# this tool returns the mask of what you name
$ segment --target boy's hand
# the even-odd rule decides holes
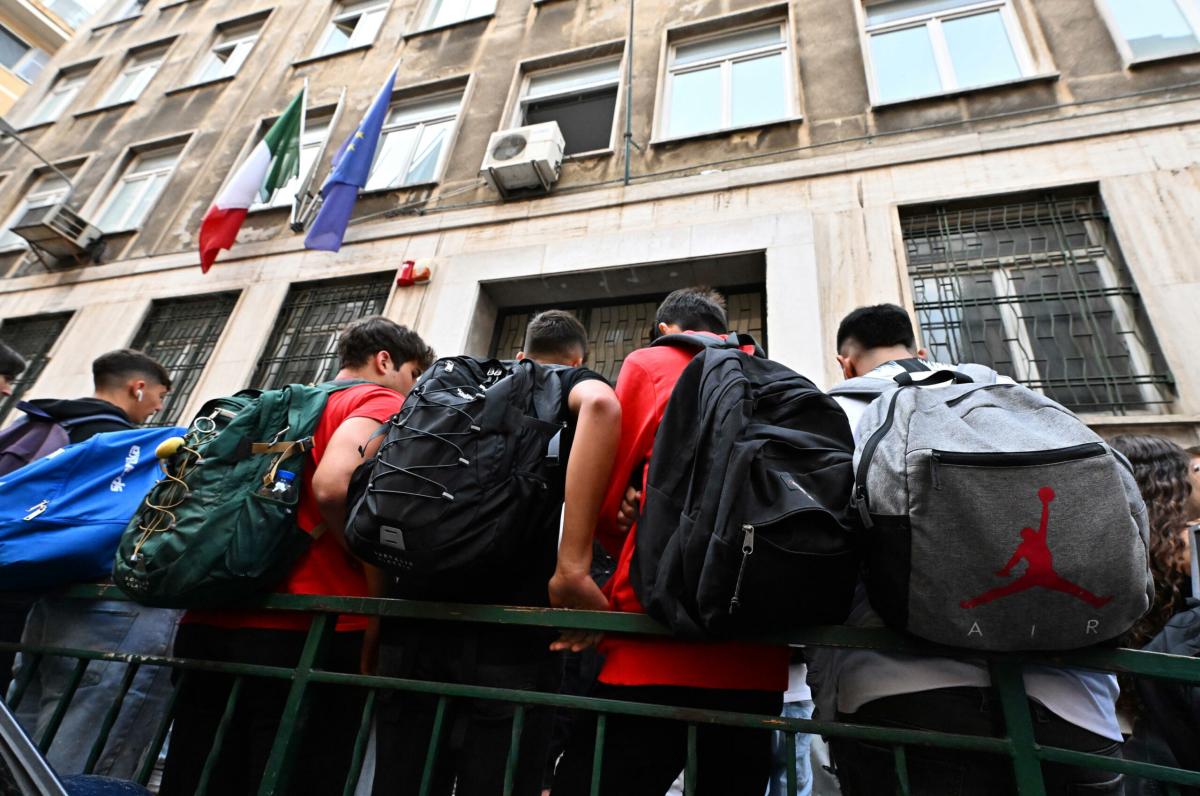
[[[616,523],[617,529],[623,533],[628,533],[638,518],[642,493],[630,485],[626,491],[619,508]]]
[[[585,610],[610,610],[609,602],[592,578],[587,573],[571,574],[558,569],[549,582],[548,589],[551,606],[557,608],[565,608]],[[577,630],[563,630],[559,638],[550,645],[551,651],[564,651],[579,652],[598,643],[603,634],[595,631]]]

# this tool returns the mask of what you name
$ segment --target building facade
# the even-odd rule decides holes
[[[1200,293],[1200,0],[627,0],[148,0],[119,0],[62,48],[8,117],[67,180],[9,140],[0,145],[0,335],[35,363],[18,385],[26,397],[88,393],[92,357],[133,344],[160,356],[178,379],[163,419],[187,418],[207,396],[327,376],[339,328],[353,318],[378,311],[416,328],[441,353],[511,356],[530,313],[549,306],[575,309],[593,336],[593,366],[614,376],[625,354],[647,341],[655,302],[674,287],[704,282],[728,293],[732,323],[762,340],[772,356],[827,386],[835,380],[834,339],[839,318],[859,304],[891,301],[912,309],[924,344],[936,358],[988,363],[1079,411],[1103,434],[1137,431],[1200,442],[1200,375],[1189,354]],[[232,169],[306,83],[309,99],[300,178],[251,211],[236,247],[204,275],[197,266],[196,235],[203,215]],[[320,187],[332,155],[398,62],[398,78],[374,167],[340,252],[305,251],[291,195]],[[566,139],[561,175],[548,191],[504,199],[479,173],[496,131],[555,120]],[[103,254],[66,263],[39,259],[9,229],[31,206],[63,200],[103,232]],[[410,259],[432,266],[430,283],[399,288],[396,273]]]
[[[75,29],[84,24],[98,5],[99,0],[0,0],[0,115],[6,114],[37,78],[55,53],[71,38]]]

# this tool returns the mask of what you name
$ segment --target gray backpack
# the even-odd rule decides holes
[[[917,380],[912,371],[930,368],[909,359],[893,383],[879,378],[857,378],[836,386],[829,394],[874,399],[856,429],[854,504],[864,529],[865,580],[872,606],[889,625],[937,643],[980,650],[1064,650],[1087,646],[1121,635],[1148,610],[1154,591],[1148,561],[1148,516],[1127,461],[1063,406],[1019,384],[998,381],[995,371],[977,364],[937,371]]]

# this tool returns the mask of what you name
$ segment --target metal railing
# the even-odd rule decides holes
[[[451,700],[492,700],[516,705],[503,792],[510,796],[521,742],[521,726],[526,708],[542,706],[578,710],[598,716],[591,788],[593,796],[600,793],[606,717],[616,714],[674,720],[689,725],[684,794],[697,793],[696,729],[703,725],[721,725],[783,732],[789,762],[794,760],[798,732],[884,744],[893,748],[900,794],[908,795],[907,750],[913,747],[931,747],[1009,757],[1019,796],[1045,796],[1041,763],[1055,763],[1132,775],[1161,782],[1167,795],[1181,796],[1181,787],[1200,787],[1200,772],[1108,757],[1038,744],[1020,669],[1025,664],[1067,666],[1200,684],[1200,659],[1122,649],[1097,648],[1060,654],[991,654],[937,647],[890,631],[841,627],[818,627],[763,641],[801,646],[820,646],[987,660],[1002,711],[1006,735],[993,737],[879,727],[840,722],[776,717],[540,692],[326,671],[321,667],[339,614],[541,628],[565,628],[666,637],[667,631],[648,616],[620,613],[433,603],[368,598],[272,595],[251,608],[309,612],[314,615],[298,664],[292,668],[101,651],[0,644],[0,650],[19,650],[29,657],[11,691],[10,708],[16,709],[44,657],[61,655],[77,662],[61,699],[44,731],[34,739],[43,752],[49,749],[89,664],[99,660],[126,666],[119,693],[98,728],[88,768],[99,758],[139,667],[166,666],[178,671],[174,695],[189,672],[220,672],[234,677],[221,726],[216,733],[196,793],[202,794],[220,756],[229,722],[250,677],[290,681],[290,690],[258,792],[262,796],[286,793],[302,737],[311,685],[332,684],[368,690],[343,793],[354,794],[368,743],[378,692],[392,690],[436,695],[440,717]],[[175,698],[170,700],[135,780],[147,783],[171,724]],[[66,591],[66,596],[84,599],[126,599],[115,587],[79,586]],[[436,718],[425,760],[422,794],[427,792],[441,736]],[[794,762],[786,772],[787,793],[794,796],[798,788]]]

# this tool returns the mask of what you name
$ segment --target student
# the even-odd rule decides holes
[[[86,649],[160,655],[168,654],[179,615],[177,611],[143,607],[131,602],[82,600],[51,596],[38,599],[29,610],[21,640],[23,645]],[[160,407],[172,384],[165,367],[145,353],[127,348],[104,354],[92,362],[94,392],[91,398],[37,400],[29,402],[48,413],[56,421],[98,415],[108,416],[68,428],[69,442],[80,443],[99,433],[125,431],[147,421]],[[126,666],[95,661],[89,664],[46,757],[62,776],[82,773],[97,736],[98,729],[118,692]],[[132,778],[170,695],[169,673],[163,667],[140,668],[93,773],[118,778]],[[17,717],[37,738],[51,721],[60,696],[66,692],[76,662],[70,659],[47,657],[40,662],[19,706]],[[13,676],[18,679],[26,661],[19,654]]]
[[[11,397],[13,393],[13,385],[17,377],[25,370],[27,363],[23,357],[10,347],[0,341],[0,399]]]
[[[809,651],[809,681],[815,689],[819,716],[853,723],[991,736],[1004,722],[985,664],[955,659],[931,658],[862,650],[839,650],[818,647]],[[1118,688],[1115,676],[1096,672],[1028,666],[1024,678],[1038,742],[1118,758],[1122,741],[1115,710]],[[888,381],[906,370],[901,362],[918,361],[933,371],[953,367],[927,361],[927,352],[917,347],[912,324],[906,312],[896,305],[886,304],[856,309],[843,320],[837,333],[837,360],[846,379],[862,376]],[[960,782],[960,794],[1000,795],[1014,792],[1011,762],[999,757],[948,750],[908,747],[908,772],[913,796],[944,793],[947,781]],[[831,748],[844,796],[870,796],[896,790],[895,757],[890,746],[834,737]],[[1090,794],[1120,794],[1122,785],[1120,775],[1059,764],[1043,765],[1047,794],[1069,794],[1082,787]],[[864,627],[882,627],[861,583],[847,625]],[[834,395],[855,428],[869,404],[867,400]]]
[[[599,648],[606,655],[593,697],[779,716],[788,679],[789,648],[745,643],[700,643],[638,637],[606,637]],[[656,434],[674,385],[696,352],[692,349],[660,345],[637,350],[624,359],[616,390],[622,411],[620,451],[607,487],[597,529],[600,540],[613,553],[620,552],[617,569],[605,589],[616,611],[643,612],[630,581],[630,566],[636,543],[637,525],[622,534],[618,521],[622,500],[631,481],[643,487]],[[684,723],[609,713],[607,718],[600,792],[617,796],[662,796],[685,765],[689,731]],[[699,796],[761,796],[766,791],[772,763],[771,732],[700,724],[697,734]],[[703,288],[685,288],[672,292],[657,309],[656,321],[659,334],[687,333],[726,336],[727,322],[721,295]],[[596,736],[594,714],[580,720],[559,765],[553,788],[553,796],[584,796],[589,793]]]
[[[0,642],[19,642],[24,625],[26,615],[31,604],[29,599],[21,596],[0,594]],[[26,367],[26,361],[15,351],[0,341],[0,401],[13,395],[13,385],[16,379]],[[0,651],[0,694],[6,693],[11,677],[12,667],[16,653]]]
[[[529,358],[541,365],[557,366],[564,399],[558,419],[566,424],[559,456],[567,461],[563,485],[551,485],[551,494],[564,496],[561,543],[556,548],[557,526],[538,529],[539,547],[504,573],[503,584],[488,594],[487,601],[501,604],[606,610],[609,603],[590,575],[594,526],[619,441],[621,410],[613,390],[598,374],[582,366],[587,356],[587,331],[571,313],[551,309],[532,318],[519,359]],[[527,690],[557,691],[561,675],[560,650],[582,650],[596,640],[593,634],[565,632],[556,641],[553,634],[503,627],[488,629],[454,623],[439,625],[393,621],[384,623],[379,673],[383,675]],[[492,796],[502,791],[515,705],[482,700],[448,706],[431,791],[432,796]],[[382,696],[376,724],[377,745],[374,793],[378,796],[417,794],[420,785],[437,702],[433,696],[391,691]],[[526,710],[513,792],[517,796],[540,794],[554,715],[552,708]]]
[[[373,454],[383,440],[372,436],[384,421],[399,411],[413,383],[434,358],[431,348],[414,332],[381,316],[359,319],[343,331],[337,344],[341,367],[335,379],[367,382],[331,394],[315,432],[298,509],[298,526],[308,533],[323,522],[328,531],[319,537],[294,566],[288,578],[276,590],[281,593],[367,596],[369,587],[363,566],[345,552],[341,535],[345,522],[347,489],[354,469]],[[174,652],[179,657],[293,667],[298,663],[312,616],[292,613],[188,611],[181,624]],[[321,796],[343,792],[365,699],[364,691],[317,685],[310,688],[309,716],[288,793]],[[227,730],[222,751],[208,786],[210,794],[256,794],[273,744],[290,686],[286,680],[248,680]],[[162,794],[191,794],[199,781],[235,678],[231,675],[189,671],[180,688],[162,788]],[[340,616],[324,665],[327,670],[358,673],[367,623],[364,617]]]

